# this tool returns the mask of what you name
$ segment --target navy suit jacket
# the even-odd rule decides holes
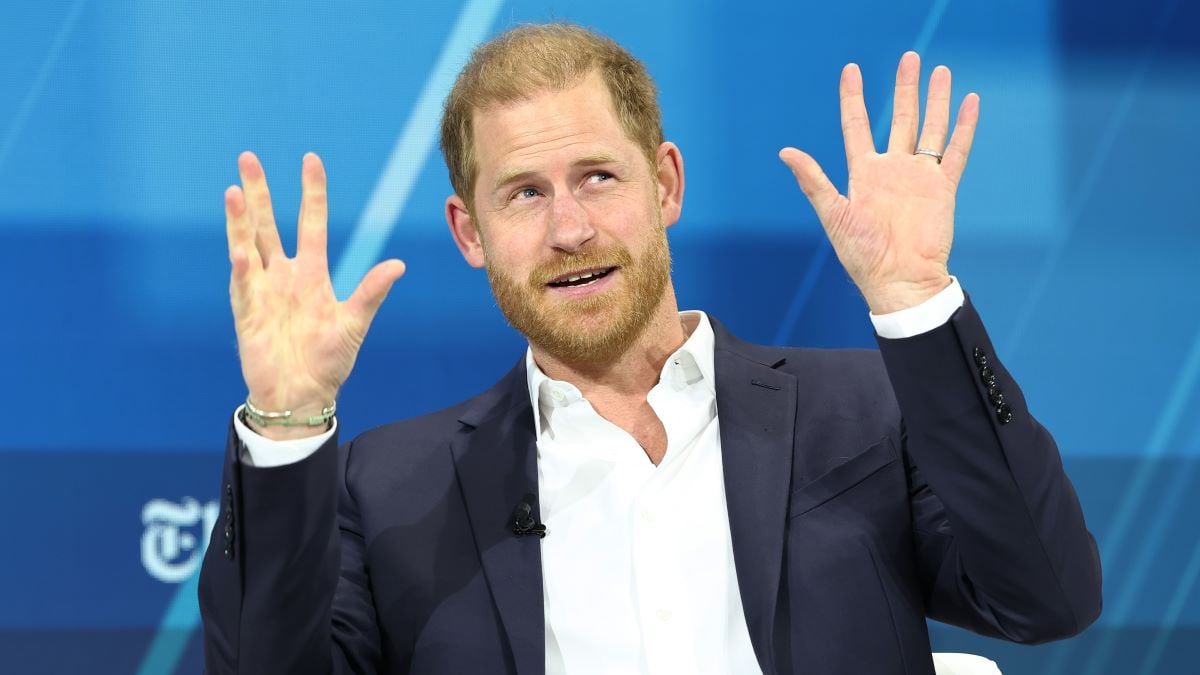
[[[880,341],[880,351],[773,348],[741,342],[714,321],[716,395],[735,568],[750,636],[764,674],[933,674],[925,617],[1018,642],[1039,642],[1073,635],[1088,626],[1101,611],[1098,553],[1052,438],[1029,414],[1020,390],[997,358],[969,300],[945,326],[914,338]],[[333,439],[303,462],[261,469],[238,463],[239,441],[231,431],[222,484],[224,516],[212,533],[199,584],[209,673],[284,673],[543,674],[545,651],[540,539],[513,535],[513,506],[538,489],[533,416],[523,362],[485,393],[449,409],[368,431],[340,449]]]

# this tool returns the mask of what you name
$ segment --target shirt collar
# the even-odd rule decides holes
[[[660,382],[666,382],[677,391],[698,383],[715,395],[714,363],[714,334],[710,321],[705,312],[696,309],[679,313],[685,329],[694,322],[695,326],[683,345],[667,359],[660,374]],[[526,350],[526,364],[528,388],[535,421],[535,438],[541,438],[545,411],[553,407],[567,406],[583,397],[578,389],[569,382],[553,380],[546,375],[535,362],[531,349]]]

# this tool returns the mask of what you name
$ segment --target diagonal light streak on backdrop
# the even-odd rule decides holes
[[[1083,179],[1060,230],[1043,262],[1026,300],[1022,304],[1023,310],[1017,319],[1006,343],[1011,358],[1032,322],[1034,311],[1049,286],[1050,279],[1067,245],[1072,231],[1082,217],[1084,211],[1091,203],[1093,193],[1126,120],[1137,99],[1137,94],[1159,49],[1163,33],[1170,24],[1169,20],[1178,4],[1178,0],[1172,0],[1167,5],[1156,23],[1146,49],[1122,91],[1108,124],[1097,142]]]
[[[376,184],[334,276],[334,287],[340,297],[346,297],[380,253],[399,217],[415,182],[423,169],[436,139],[442,101],[470,53],[491,30],[503,0],[468,0],[463,7],[402,131],[383,172]],[[156,675],[174,672],[199,620],[197,597],[199,571],[198,567],[196,573],[179,585],[138,670],[138,675]]]
[[[1152,675],[1156,673],[1168,640],[1172,636],[1192,592],[1200,575],[1200,541],[1194,548],[1175,591],[1174,595],[1143,661],[1138,675]]]
[[[1146,48],[1126,83],[1107,125],[1098,142],[1060,236],[1046,258],[1009,340],[1010,350],[1015,351],[1032,320],[1033,310],[1047,289],[1053,272],[1066,247],[1071,231],[1079,221],[1110,155],[1152,64],[1158,53],[1162,38],[1178,5],[1178,0],[1169,0],[1156,21]],[[1164,454],[1184,412],[1183,407],[1200,376],[1200,335],[1196,336],[1190,353],[1183,361],[1180,372],[1149,438],[1145,451],[1139,456],[1134,474],[1116,509],[1113,522],[1103,536],[1098,538],[1103,570],[1114,563],[1114,557],[1128,551],[1127,538],[1137,533],[1134,520],[1151,490],[1157,460]],[[1124,585],[1116,604],[1105,611],[1104,621],[1118,628],[1125,621],[1142,589],[1153,560],[1140,555],[1131,569],[1132,576]],[[1085,668],[1079,671],[1085,675],[1104,672],[1118,639],[1116,631],[1100,641],[1090,654]],[[1071,643],[1058,650],[1044,672],[1048,675],[1058,675],[1066,670],[1078,643]],[[1156,519],[1166,519],[1163,509],[1159,507],[1152,516]]]
[[[1189,353],[1181,365],[1180,372],[1144,453],[1139,458],[1139,465],[1132,484],[1125,494],[1118,508],[1116,518],[1101,550],[1119,553],[1128,547],[1124,539],[1136,531],[1134,518],[1151,488],[1151,480],[1155,461],[1165,455],[1172,439],[1188,412],[1186,404],[1200,379],[1200,330],[1194,339]],[[1119,626],[1129,619],[1134,603],[1138,600],[1154,559],[1160,551],[1161,541],[1151,550],[1143,540],[1137,548],[1148,551],[1149,556],[1138,561],[1129,577],[1125,579],[1118,600],[1107,613],[1109,623]],[[1087,667],[1080,672],[1086,674],[1103,672],[1116,645],[1115,633],[1101,641],[1090,655]],[[1161,504],[1152,520],[1166,520]],[[1111,563],[1111,555],[1102,555],[1102,567]]]
[[[820,237],[805,269],[805,273],[795,292],[773,341],[775,345],[786,345],[790,338],[832,252],[832,247],[826,238]],[[951,0],[935,0],[911,49],[919,54],[927,49],[942,20]],[[872,130],[873,138],[879,138],[890,125],[893,103],[890,98],[876,119],[875,126]]]
[[[1139,531],[1144,535],[1136,548],[1137,556],[1125,578],[1119,594],[1106,610],[1113,621],[1121,621],[1130,617],[1135,602],[1141,597],[1142,587],[1162,549],[1164,541],[1170,534],[1171,515],[1179,512],[1179,503],[1185,495],[1194,462],[1188,462],[1187,466],[1173,473],[1165,489],[1161,484],[1154,484],[1154,492],[1162,498],[1157,505],[1157,516],[1149,518],[1149,527],[1145,527],[1146,519],[1139,519]],[[1200,329],[1192,340],[1192,347],[1181,365],[1178,376],[1143,454],[1139,459],[1141,465],[1151,467],[1167,453],[1173,439],[1188,413],[1187,403],[1200,377]],[[1138,509],[1123,508],[1118,514],[1112,533],[1106,540],[1105,551],[1121,551],[1128,548],[1123,541],[1113,541],[1118,534],[1123,538],[1132,526],[1132,518]],[[1152,469],[1142,470],[1140,466],[1133,486],[1125,492],[1140,508],[1140,502],[1151,485]],[[1110,553],[1101,557],[1106,564],[1113,562]]]
[[[180,583],[156,632],[141,662],[137,675],[163,675],[174,672],[183,653],[199,620],[199,615],[197,603],[199,572],[198,566],[196,572],[187,579]],[[204,543],[200,551],[201,561],[207,548],[207,537],[202,537]]]
[[[336,296],[343,299],[349,296],[367,271],[377,262],[402,213],[413,188],[424,168],[437,138],[442,104],[457,74],[474,48],[490,32],[503,0],[468,0],[453,27],[451,33],[430,74],[355,227],[345,251],[334,272],[333,285]]]
[[[2,167],[11,149],[23,130],[24,126],[52,73],[70,36],[73,32],[86,0],[75,0],[59,28],[34,78],[33,84],[20,103],[6,133],[0,143],[0,167]]]

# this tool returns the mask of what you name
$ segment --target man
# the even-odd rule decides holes
[[[614,42],[572,25],[515,28],[478,49],[448,96],[441,142],[455,192],[445,203],[450,230],[467,263],[486,270],[499,307],[530,342],[526,357],[491,390],[445,411],[375,429],[338,449],[333,404],[378,306],[404,267],[398,260],[379,263],[344,304],[332,296],[325,256],[325,174],[316,156],[305,156],[297,256],[282,253],[261,165],[248,152],[239,159],[243,186],[226,191],[233,310],[249,397],[234,419],[223,475],[224,518],[213,533],[200,580],[207,663],[212,673],[932,673],[926,616],[1024,643],[1066,637],[1090,625],[1101,609],[1099,559],[1053,441],[1029,414],[1020,391],[996,358],[982,324],[947,269],[955,196],[978,116],[978,97],[966,96],[947,144],[951,73],[941,66],[931,75],[925,125],[917,138],[919,57],[906,53],[898,69],[893,124],[886,154],[875,153],[856,66],[843,71],[840,94],[851,189],[842,197],[810,156],[792,148],[781,151],[871,310],[882,353],[769,348],[740,342],[704,313],[677,311],[664,230],[679,220],[684,190],[682,152],[662,138],[655,89],[641,65]]]

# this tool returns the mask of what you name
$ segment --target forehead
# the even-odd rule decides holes
[[[564,90],[542,92],[524,100],[474,111],[473,122],[475,151],[480,179],[519,165],[550,162],[557,158],[605,153],[620,157],[637,151],[636,146],[627,138],[616,117],[610,95],[600,75],[593,72],[578,84]]]

